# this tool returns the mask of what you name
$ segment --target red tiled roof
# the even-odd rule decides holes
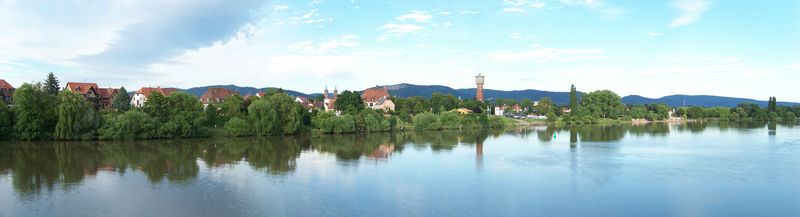
[[[117,92],[120,89],[112,88],[97,88],[96,90],[99,96],[104,97],[112,98]]]
[[[376,87],[377,88],[371,88],[366,90],[362,93],[361,97],[364,102],[375,102],[381,99],[388,98],[389,94],[388,90],[384,88],[380,88]]]
[[[161,87],[154,88],[148,87],[144,87],[139,90],[135,93],[144,95],[145,97],[149,97],[153,92],[157,92],[163,95],[164,96],[169,96],[173,93],[177,91],[177,88],[159,88]]]
[[[97,91],[97,85],[96,83],[92,83],[72,82],[68,82],[66,86],[66,90],[67,89],[71,92],[81,94],[87,94],[89,90],[93,88]]]
[[[0,89],[14,89],[14,87],[10,84],[4,80],[2,79],[0,79]]]
[[[223,100],[227,97],[233,95],[239,95],[239,92],[226,89],[222,88],[209,88],[200,98],[201,101],[206,102],[216,102],[219,100]]]

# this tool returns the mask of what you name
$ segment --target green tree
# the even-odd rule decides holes
[[[366,108],[364,104],[359,93],[354,91],[343,91],[337,98],[335,102],[335,108],[340,111],[346,114],[356,114],[360,112]]]
[[[577,94],[577,90],[574,84],[572,85],[571,85],[569,97],[570,97],[570,102],[569,106],[571,111],[575,111],[579,105],[579,100]]]
[[[204,119],[205,123],[205,126],[210,127],[215,127],[220,124],[219,123],[218,117],[219,115],[219,111],[218,107],[214,104],[209,104],[205,109],[204,113],[205,115]]]
[[[582,98],[581,103],[581,107],[587,108],[590,113],[595,117],[600,118],[611,118],[615,119],[620,117],[625,114],[626,108],[622,103],[620,97],[615,93],[609,90],[600,90],[585,94]]]
[[[54,96],[57,95],[60,89],[59,81],[54,75],[51,71],[45,80],[45,82],[44,87],[47,93]]]
[[[107,120],[105,125],[100,129],[100,138],[103,139],[124,140],[145,139],[154,138],[156,133],[156,120],[151,117],[146,113],[136,110],[131,110],[118,115],[111,114],[106,117]]]
[[[200,129],[203,120],[202,107],[198,99],[194,96],[184,92],[176,92],[167,97],[169,106],[168,109],[168,117],[163,120],[163,125],[159,127],[159,133],[161,137],[172,138],[187,138],[200,136]]]
[[[435,114],[430,112],[427,112],[416,115],[413,118],[414,125],[416,130],[437,130],[441,129],[441,123],[439,119],[438,115]]]
[[[237,118],[243,119],[246,113],[242,111],[242,107],[244,106],[245,102],[243,97],[239,95],[232,95],[227,97],[226,97],[224,101],[221,106],[221,116],[223,120],[229,120],[234,117],[239,117]]]
[[[147,100],[144,104],[142,110],[145,113],[150,117],[155,119],[159,123],[166,122],[169,118],[169,107],[170,109],[169,99],[160,93],[158,92],[154,92],[150,94]]]
[[[1,99],[0,101],[0,140],[11,139],[14,132],[14,124],[13,119],[14,114],[10,106],[6,105]]]
[[[57,122],[54,135],[56,139],[61,139],[70,140],[79,139],[83,133],[84,128],[81,124],[87,115],[92,115],[87,111],[92,110],[92,106],[80,95],[65,91],[58,94],[59,104],[57,108],[58,122]]]
[[[14,94],[14,108],[16,115],[15,132],[19,139],[26,140],[32,140],[37,139],[50,138],[54,131],[57,118],[55,113],[56,101],[56,97],[48,93],[48,90],[40,83],[33,84],[25,83],[16,90]]]
[[[253,124],[254,129],[256,136],[265,136],[274,134],[281,128],[280,124],[278,120],[278,114],[276,110],[275,105],[267,100],[255,100],[249,107],[249,113],[250,119]]]
[[[432,94],[430,101],[430,105],[432,109],[433,108],[435,113],[440,113],[452,110],[458,107],[459,101],[456,97],[451,94],[445,94],[436,92]]]
[[[131,98],[127,91],[124,87],[121,87],[116,94],[113,99],[112,107],[118,111],[120,111],[124,112],[130,110],[131,106],[130,102]]]
[[[449,129],[451,130],[456,129],[460,129],[461,127],[460,119],[459,114],[458,114],[454,112],[443,112],[439,117],[441,123],[441,127],[444,129]]]
[[[236,137],[247,136],[251,135],[251,126],[244,120],[237,117],[233,117],[226,123],[225,128],[226,135],[232,137]]]
[[[546,114],[550,112],[553,112],[554,104],[552,100],[548,97],[543,97],[539,100],[538,104],[535,105],[535,109],[538,114]]]

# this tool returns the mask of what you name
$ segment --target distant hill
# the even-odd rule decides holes
[[[475,97],[476,93],[476,88],[458,89],[454,89],[449,87],[438,85],[419,85],[407,84],[402,84],[383,86],[390,90],[389,91],[391,95],[403,98],[406,98],[412,96],[421,96],[429,99],[433,93],[438,93],[450,94],[463,99],[471,99]],[[526,90],[504,91],[499,90],[485,89],[484,94],[487,100],[500,99],[512,99],[519,100],[528,99],[536,101],[543,97],[548,97],[556,103],[559,104],[569,104],[569,92],[554,92],[535,90]],[[583,95],[579,91],[578,96]]]
[[[630,95],[622,98],[623,103],[630,104],[640,104],[663,103],[673,107],[683,106],[684,104],[688,106],[694,106],[713,107],[717,106],[726,107],[734,107],[743,102],[755,103],[762,107],[767,107],[768,101],[760,101],[751,99],[704,95],[675,95],[667,96],[656,99],[643,97],[636,95]],[[798,106],[800,103],[786,102],[778,102],[778,105],[789,106]]]
[[[675,107],[684,105],[684,99],[687,106],[697,106],[712,107],[716,106],[729,107],[734,107],[743,102],[755,103],[763,107],[767,107],[767,101],[762,101],[750,99],[718,96],[702,95],[673,95],[655,99],[634,95],[622,97],[623,103],[630,104],[640,104],[663,103]],[[382,86],[388,89],[391,95],[402,98],[414,96],[419,96],[429,98],[435,93],[451,94],[462,99],[470,99],[475,98],[476,88],[456,89],[440,85],[418,85],[404,83],[400,84]],[[500,99],[513,99],[517,100],[528,99],[536,101],[543,97],[548,97],[557,104],[561,105],[565,105],[569,103],[569,92],[555,92],[536,90],[518,90],[508,91],[485,89],[485,95],[487,100]],[[260,91],[266,90],[271,88],[240,87],[235,85],[215,85],[209,86],[191,88],[185,91],[200,97],[209,87],[222,87],[227,89],[239,91],[241,95],[255,94]],[[291,90],[283,90],[290,95],[314,98],[322,94],[320,93],[311,93],[309,94]],[[788,102],[778,102],[779,105],[792,106],[800,106],[800,103]],[[579,92],[579,97],[584,93]]]
[[[254,95],[261,91],[265,91],[269,89],[274,89],[274,87],[257,88],[253,87],[242,87],[234,85],[211,85],[213,86],[196,87],[185,90],[185,91],[198,97],[205,93],[209,88],[216,87],[220,87],[231,90],[237,91],[243,96],[250,95]],[[289,90],[283,90],[288,94],[293,96],[297,96],[310,97],[307,94],[295,91]]]

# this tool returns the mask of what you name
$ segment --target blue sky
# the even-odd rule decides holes
[[[183,88],[217,84],[231,84],[260,87],[272,86],[307,92],[319,92],[326,86],[357,90],[377,85],[403,83],[448,85],[457,88],[474,87],[474,75],[481,71],[487,76],[486,88],[503,90],[524,89],[566,91],[573,82],[581,91],[610,89],[622,95],[637,94],[653,98],[674,94],[704,94],[766,99],[773,95],[782,101],[800,101],[797,87],[800,82],[800,1],[776,1],[666,0],[661,1],[563,0],[399,1],[328,0],[296,1],[151,0],[68,1],[0,0],[0,77],[17,86],[23,82],[41,80],[47,72],[54,72],[64,81],[91,81],[107,86],[135,89],[145,86],[171,86]]]

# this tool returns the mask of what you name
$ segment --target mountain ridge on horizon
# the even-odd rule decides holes
[[[758,100],[745,98],[710,95],[699,95],[677,94],[665,96],[658,98],[650,98],[635,94],[622,97],[622,102],[626,104],[640,104],[663,103],[673,107],[685,106],[692,106],[713,107],[717,106],[724,107],[734,107],[741,103],[755,103],[762,107],[766,106],[769,102]],[[380,85],[375,87],[383,87],[388,89],[391,95],[398,97],[405,98],[413,96],[420,96],[428,98],[433,94],[437,92],[447,94],[451,94],[462,99],[469,99],[475,97],[475,88],[461,88],[457,89],[442,85],[418,85],[405,83],[390,85]],[[530,99],[535,101],[543,97],[549,97],[555,104],[565,105],[569,103],[569,92],[546,91],[533,89],[517,90],[503,90],[485,89],[485,94],[488,100],[499,99],[513,99],[517,100]],[[238,91],[242,96],[250,95],[254,95],[260,91],[277,87],[269,87],[257,88],[230,84],[228,85],[213,85],[181,89],[197,96],[201,96],[208,88],[215,87],[220,87]],[[321,95],[323,93],[303,93],[303,92],[284,89],[285,93],[295,96],[301,96],[311,98]],[[799,102],[789,102],[781,101],[777,105],[790,106],[800,106]],[[579,91],[579,96],[584,93]]]

